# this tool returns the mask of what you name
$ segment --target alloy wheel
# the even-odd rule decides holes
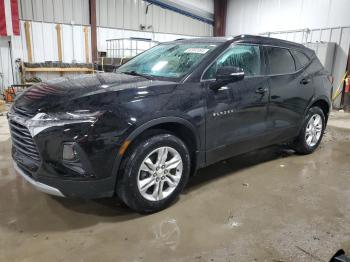
[[[305,140],[308,146],[312,147],[316,145],[320,139],[322,132],[323,126],[323,122],[322,117],[318,114],[314,114],[309,120],[307,125],[306,127],[305,136]]]
[[[166,198],[175,190],[179,183],[181,179],[183,170],[183,162],[180,154],[174,148],[170,147],[159,147],[146,156],[142,162],[138,172],[137,181],[138,188],[141,195],[146,199],[150,201],[159,201]]]

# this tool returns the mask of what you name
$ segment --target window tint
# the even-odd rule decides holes
[[[291,73],[295,71],[296,69],[294,60],[291,54],[288,49],[271,47],[267,47],[267,54],[269,62],[270,72],[272,74],[282,74]]]
[[[291,51],[295,59],[295,61],[297,69],[303,68],[305,66],[309,63],[309,59],[304,53],[297,51],[293,50]]]
[[[216,73],[219,68],[227,66],[233,66],[242,68],[244,71],[246,76],[261,75],[261,65],[260,50],[258,46],[250,45],[233,45],[221,55],[208,69],[204,74],[203,79],[214,79]]]

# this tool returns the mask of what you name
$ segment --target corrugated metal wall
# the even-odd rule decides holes
[[[20,0],[19,3],[20,19],[25,20],[37,21],[59,23],[76,24],[85,25],[89,24],[89,0]]]
[[[20,0],[19,3],[20,15],[20,19],[25,20],[37,21],[58,23],[75,24],[85,25],[89,24],[89,0]]]
[[[205,23],[181,14],[160,7],[155,5],[151,5],[147,2],[142,0],[97,0],[97,25],[101,27],[113,28],[142,31],[165,33],[198,36],[208,36],[212,35],[212,25]],[[141,30],[141,26],[145,26],[145,30]],[[146,14],[147,5],[149,7]]]
[[[121,29],[164,33],[199,36],[208,36],[212,35],[213,26],[189,17],[160,7],[155,5],[151,5],[147,2],[142,0],[96,0],[97,26]],[[20,0],[20,18],[24,20],[70,24],[85,25],[89,24],[89,0]],[[141,25],[145,26],[145,30],[141,30]],[[148,4],[148,11],[146,15],[146,8]],[[209,5],[206,1],[204,4]]]

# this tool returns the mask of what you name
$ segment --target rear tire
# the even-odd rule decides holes
[[[310,108],[305,118],[303,126],[298,136],[293,143],[292,148],[299,154],[309,154],[313,152],[319,145],[322,139],[324,132],[326,123],[324,114],[322,109],[317,106]]]
[[[116,190],[118,197],[130,208],[140,213],[151,213],[159,211],[169,206],[179,195],[187,183],[190,172],[190,155],[184,142],[172,134],[164,133],[151,136],[138,141],[130,147],[122,162],[118,182],[117,180]]]

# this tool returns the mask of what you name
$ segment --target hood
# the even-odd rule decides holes
[[[82,75],[78,77],[70,78],[59,78],[45,82],[39,83],[29,88],[16,98],[13,107],[19,111],[32,115],[37,112],[49,110],[50,108],[61,107],[66,104],[74,103],[78,98],[89,97],[96,95],[100,95],[107,92],[115,92],[121,90],[135,89],[141,87],[146,87],[158,85],[176,84],[172,82],[149,80],[143,77],[114,73],[98,73],[100,74],[86,75]]]

